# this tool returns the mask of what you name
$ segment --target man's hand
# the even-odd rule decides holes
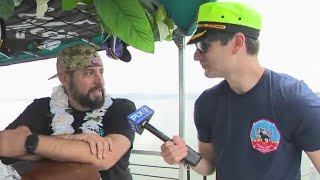
[[[4,130],[0,132],[0,155],[5,157],[9,157],[20,156],[26,154],[26,151],[24,146],[26,139],[27,136],[31,134],[31,132],[29,128],[25,126],[20,126],[15,129],[11,130]]]
[[[107,137],[102,137],[98,135],[95,133],[82,133],[80,134],[74,134],[73,138],[75,139],[73,140],[81,140],[86,142],[90,145],[91,153],[97,155],[97,156],[99,159],[106,158],[108,153],[112,151],[112,142],[111,138]]]
[[[92,154],[97,155],[98,158],[101,159],[106,158],[108,153],[112,151],[112,142],[111,138],[107,137],[102,137],[98,135],[95,133],[82,133],[80,134],[72,134],[64,136],[58,136],[60,137],[68,139],[83,141],[87,142],[89,144],[90,148]]]
[[[187,147],[184,141],[181,137],[177,136],[174,136],[172,140],[173,141],[168,141],[164,143],[161,147],[161,155],[167,163],[171,165],[173,164],[177,164],[182,163],[182,159],[184,159],[187,155],[188,148]]]

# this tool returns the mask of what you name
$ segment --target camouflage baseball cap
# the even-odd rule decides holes
[[[79,69],[83,69],[89,67],[99,66],[103,66],[102,60],[101,58],[94,47],[90,45],[83,44],[79,44],[64,49],[60,51],[57,57],[57,62],[56,66],[57,70],[57,73],[62,72],[69,72],[74,71]],[[58,74],[55,75],[49,78],[49,80],[58,76]]]

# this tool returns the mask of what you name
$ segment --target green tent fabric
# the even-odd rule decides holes
[[[200,5],[207,2],[212,2],[217,0],[160,0],[166,9],[169,15],[173,20],[177,26],[181,29],[181,31],[184,35],[189,36],[193,33],[196,27],[196,18],[198,9]]]
[[[104,50],[101,25],[101,21],[95,11],[93,4],[88,5],[84,4],[79,5],[71,11],[66,11],[62,10],[62,0],[50,0],[48,3],[48,9],[43,18],[36,18],[36,11],[37,5],[36,0],[22,0],[20,5],[15,7],[14,13],[4,21],[0,17],[1,27],[1,37],[4,41],[0,49],[0,66],[8,65],[46,59],[55,57],[60,50],[71,45],[81,43],[89,43],[97,47],[98,50]],[[154,11],[161,5],[164,6],[169,16],[177,27],[173,34],[173,38],[178,37],[191,35],[195,29],[197,10],[201,4],[210,0],[139,0],[142,2],[155,6]]]
[[[81,43],[89,43],[96,46],[99,50],[103,49],[102,44],[101,31],[101,27],[98,21],[98,17],[90,13],[94,7],[92,6],[80,6],[75,10],[66,12],[61,9],[61,1],[50,1],[48,11],[43,18],[36,18],[36,1],[32,0],[24,0],[15,10],[14,14],[4,22],[6,24],[1,23],[2,31],[2,37],[4,41],[0,49],[0,66],[46,59],[55,57],[60,50],[71,45]],[[6,33],[4,30],[5,27]]]

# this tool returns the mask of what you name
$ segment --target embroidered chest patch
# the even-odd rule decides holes
[[[265,119],[261,119],[253,123],[252,126],[250,134],[251,143],[253,148],[261,152],[262,153],[268,153],[276,150],[278,147],[280,140],[280,134],[275,124],[270,121]]]

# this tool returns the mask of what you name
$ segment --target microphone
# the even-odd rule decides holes
[[[154,111],[145,105],[140,108],[134,112],[127,116],[127,118],[130,124],[132,129],[136,132],[141,135],[143,133],[144,129],[146,129],[153,134],[163,141],[165,142],[169,141],[173,140],[171,139],[150,124],[148,123],[154,113]],[[188,146],[187,145],[188,151],[187,150],[187,155],[184,159],[185,163],[186,163],[192,166],[196,166],[199,162],[201,158],[200,155]]]

